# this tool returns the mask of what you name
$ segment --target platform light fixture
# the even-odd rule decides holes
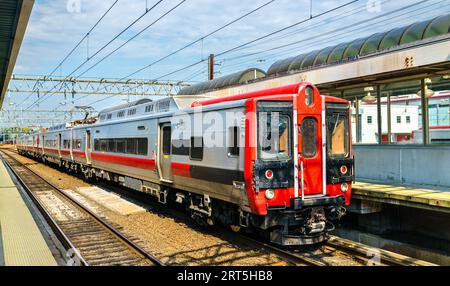
[[[432,82],[433,81],[429,78],[426,78],[424,79],[425,83],[425,97],[428,98],[429,98],[434,95],[434,91],[428,88],[428,84],[431,84]],[[422,92],[420,89],[417,93],[417,94],[420,98],[422,94]]]
[[[370,93],[374,91],[374,87],[373,86],[369,86],[364,88],[364,92],[365,92],[368,94],[362,98],[362,101],[365,103],[375,103],[377,99],[377,98]]]

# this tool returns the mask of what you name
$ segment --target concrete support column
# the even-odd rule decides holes
[[[421,100],[422,116],[422,120],[423,140],[423,144],[428,146],[429,142],[429,120],[428,103],[428,99],[426,96],[425,91],[426,93],[426,88],[425,79],[421,79]]]
[[[378,85],[376,86],[377,98],[377,114],[378,132],[378,144],[382,144],[382,119],[381,100],[381,89],[380,85]]]

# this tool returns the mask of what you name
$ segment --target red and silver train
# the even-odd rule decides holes
[[[49,129],[20,137],[16,142],[19,153],[57,164],[63,168],[83,173],[88,178],[100,178],[120,184],[129,188],[156,196],[161,203],[172,202],[182,204],[199,223],[210,224],[216,223],[262,231],[275,243],[283,245],[306,245],[323,241],[334,227],[333,223],[343,216],[350,201],[352,183],[354,179],[354,162],[352,153],[349,102],[343,99],[321,95],[316,87],[308,83],[303,83],[218,98],[206,98],[202,96],[175,96],[153,101],[147,99],[105,110],[99,113],[97,122],[89,124],[56,126]]]

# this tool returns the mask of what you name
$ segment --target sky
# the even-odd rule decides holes
[[[312,10],[312,19],[265,39],[217,58],[216,77],[252,67],[258,67],[266,70],[277,60],[336,44],[434,17],[450,12],[450,3],[446,0],[361,0],[321,16],[319,14],[352,1],[310,0],[275,0],[263,8],[202,41],[132,76],[137,79],[160,79],[202,81],[207,80],[207,64],[203,63],[166,77],[161,76],[206,58],[210,53],[217,54],[280,29],[309,18]],[[75,76],[99,78],[122,78],[199,38],[262,5],[270,0],[245,1],[241,0],[162,0],[118,0],[110,11],[53,76]],[[36,0],[14,71],[17,75],[49,75],[84,36],[116,0]],[[178,7],[88,72],[83,73],[99,60],[134,36],[181,2]],[[15,106],[24,105],[28,106],[36,100],[35,95],[16,94],[8,100]],[[54,96],[41,104],[40,108],[52,109],[59,106],[63,97]],[[97,110],[125,102],[122,98],[111,98],[93,106]],[[140,20],[100,51],[103,46],[109,42],[140,16]],[[97,99],[89,97],[79,101],[78,105],[89,104]],[[283,48],[269,50],[286,44],[291,44]],[[158,4],[143,16],[146,9]]]

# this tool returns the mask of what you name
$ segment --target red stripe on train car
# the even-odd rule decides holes
[[[189,164],[177,163],[172,163],[171,166],[173,175],[181,176],[186,177],[191,177],[190,169],[190,165]]]
[[[155,160],[146,159],[142,158],[128,157],[115,155],[96,153],[91,153],[91,156],[93,160],[101,161],[103,162],[127,166],[141,169],[154,170],[155,168]]]

